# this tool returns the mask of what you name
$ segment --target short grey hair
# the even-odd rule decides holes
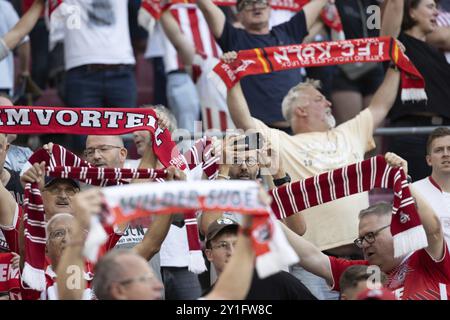
[[[306,79],[305,81],[291,88],[283,99],[281,107],[282,107],[282,114],[285,119],[290,122],[292,115],[292,110],[297,101],[300,96],[301,92],[307,88],[311,87],[315,89],[320,89],[321,85],[319,80],[310,79]]]
[[[119,261],[119,257],[125,255],[132,255],[136,254],[131,250],[122,248],[117,248],[110,251],[101,258],[95,267],[94,277],[92,283],[92,288],[96,297],[100,300],[113,300],[110,290],[111,288],[111,284],[121,279],[125,271],[124,267]]]
[[[392,213],[392,204],[385,202],[380,202],[370,206],[366,209],[360,211],[358,218],[361,220],[366,217],[370,215],[375,215],[380,217],[383,216],[388,216],[390,217]]]

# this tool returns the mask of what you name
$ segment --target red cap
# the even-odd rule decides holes
[[[357,300],[398,300],[394,294],[393,292],[386,288],[383,287],[379,289],[367,289],[362,292],[357,296]]]

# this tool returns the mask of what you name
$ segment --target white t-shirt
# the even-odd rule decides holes
[[[12,91],[14,86],[14,60],[13,55],[8,49],[4,43],[0,45],[0,49],[3,45],[3,47],[0,51],[0,89],[8,89]],[[0,0],[0,37],[3,37],[6,33],[12,29],[19,20],[19,17],[10,2],[4,0]],[[24,38],[23,43],[29,40],[28,36]],[[4,59],[1,58],[7,54]]]
[[[66,70],[88,64],[135,64],[135,61],[131,44],[128,21],[128,0],[65,0],[64,3],[70,8],[78,8],[76,10],[64,15],[66,19],[64,26],[65,38],[64,36]]]
[[[257,128],[271,141],[271,145],[283,160],[284,169],[291,177],[293,182],[364,160],[364,153],[376,147],[373,138],[373,119],[370,111],[366,108],[359,115],[331,130],[324,132],[315,132],[299,134],[292,136],[276,129],[271,129],[259,120],[254,119]],[[369,204],[367,191],[304,210],[302,214],[306,221],[307,229],[304,237],[322,250],[326,250],[350,244],[358,235],[358,215],[361,210],[367,208]],[[273,180],[269,179],[269,184]]]
[[[433,179],[430,175],[429,177],[423,179],[413,183],[413,184],[424,198],[426,199],[440,219],[445,239],[450,246],[450,193],[443,192],[437,183]]]

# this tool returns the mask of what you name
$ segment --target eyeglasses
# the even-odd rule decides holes
[[[59,239],[65,238],[67,234],[71,234],[73,232],[69,229],[58,229],[51,232],[50,233],[48,237],[50,240]],[[82,230],[85,235],[89,234],[88,233],[88,230]]]
[[[268,1],[266,0],[245,0],[241,2],[240,2],[238,7],[238,11],[241,11],[245,9],[247,12],[247,10],[251,10],[253,5],[257,6],[262,9],[268,7]]]
[[[49,233],[49,239],[61,239],[65,237],[67,235],[68,231],[69,230],[63,229],[58,229]]]
[[[78,191],[78,189],[71,187],[64,188],[56,187],[48,187],[50,188],[45,188],[45,191],[47,191],[53,195],[59,195],[63,192],[68,196],[74,196]]]
[[[221,250],[230,251],[236,247],[236,242],[232,242],[232,243],[224,241],[222,241],[217,244],[213,246],[212,247],[212,248]]]
[[[363,244],[364,240],[368,242],[367,243],[371,244],[375,242],[376,238],[376,237],[381,231],[390,226],[390,224],[385,226],[384,226],[377,230],[372,232],[370,232],[365,235],[354,240],[354,243],[357,247],[362,248],[363,248]]]
[[[155,276],[152,274],[147,274],[142,276],[126,279],[127,280],[118,281],[118,283],[122,285],[126,285],[130,284],[134,282],[138,282],[142,283],[144,282],[149,283],[153,281],[156,281]]]
[[[119,146],[107,145],[100,145],[100,146],[93,148],[88,148],[84,151],[84,155],[87,157],[92,158],[95,154],[96,150],[98,150],[100,154],[104,154],[110,150],[114,148],[122,149],[120,148],[123,148]]]

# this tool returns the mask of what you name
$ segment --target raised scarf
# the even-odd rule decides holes
[[[394,168],[388,165],[383,156],[377,156],[360,162],[327,172],[274,189],[270,191],[273,201],[271,205],[272,210],[279,220],[308,208],[358,193],[378,188],[392,189],[394,194],[391,227],[390,228],[394,241],[394,256],[399,257],[427,246],[427,238],[416,209],[415,204],[410,192],[405,174],[402,168]]]
[[[316,43],[251,49],[239,51],[236,60],[229,64],[219,62],[210,75],[224,92],[226,88],[230,89],[242,78],[249,75],[254,75],[299,68],[352,63],[379,62],[390,61],[398,67],[401,73],[401,101],[426,99],[425,84],[422,76],[409,59],[399,48],[395,40],[391,37],[378,37],[374,38],[368,38]]]
[[[191,151],[198,154],[198,150],[204,150],[210,142],[205,138],[195,145],[193,151],[189,150],[187,159],[198,159],[196,163],[186,162],[186,158],[180,154],[176,145],[172,140],[169,131],[158,128],[156,115],[152,109],[88,108],[83,109],[67,108],[33,107],[0,107],[0,120],[1,132],[6,133],[28,134],[33,133],[54,133],[110,135],[124,134],[138,130],[150,130],[153,140],[152,147],[160,162],[165,166],[173,165],[186,171],[199,165],[208,166],[207,171],[213,173],[210,161],[204,163],[197,157],[190,156]],[[189,267],[191,271],[200,273],[206,269],[201,252],[201,247],[198,235],[198,229],[194,213],[187,213],[185,217],[190,253],[190,263]],[[48,166],[74,166],[93,167],[64,148],[57,147],[50,158],[45,150],[29,160],[28,166],[36,162],[46,161]],[[43,282],[32,279],[43,279],[43,258],[34,256],[32,252],[46,252],[32,249],[39,243],[30,241],[34,236],[32,232],[26,239],[31,248],[26,258],[29,267],[25,264],[27,272],[25,278],[29,280],[28,284],[34,289],[41,290]],[[117,181],[106,181],[102,178],[98,182],[95,176],[90,176],[92,184],[99,185],[119,184]],[[42,232],[37,232],[38,226],[30,227],[26,230],[37,231],[36,238],[42,238]],[[202,157],[201,160],[211,160],[210,157]],[[40,221],[45,221],[42,214]]]
[[[54,177],[77,179],[82,182],[103,187],[107,186],[128,184],[130,179],[154,179],[163,180],[166,176],[166,169],[138,169],[116,168],[98,168],[83,160],[56,143],[53,147],[51,157],[46,150],[40,149],[32,155],[21,172],[25,172],[32,164],[44,161],[47,165],[46,170],[46,175]],[[24,203],[25,213],[24,218],[26,249],[25,265],[22,277],[31,288],[42,291],[45,287],[44,276],[45,254],[45,214],[39,189],[36,184],[27,184],[25,191],[25,198]],[[189,249],[189,270],[195,273],[200,273],[206,270],[202,255],[195,212],[189,211],[184,215]],[[203,156],[204,148],[210,144],[209,139],[203,138],[195,143],[193,147],[187,152],[186,158],[191,169],[204,167],[205,174],[211,173],[213,178],[216,173],[213,169],[217,167],[215,158]],[[96,256],[97,249],[93,249],[93,255]],[[91,261],[96,257],[91,257]]]
[[[155,188],[155,184],[139,184],[106,188],[102,190],[104,196],[116,223],[120,223],[147,216],[152,213],[167,214],[175,212],[193,212],[198,210],[209,211],[219,211],[236,212],[254,215],[251,230],[252,243],[257,257],[256,264],[258,275],[262,278],[269,276],[294,263],[298,262],[298,257],[288,243],[278,224],[271,217],[270,208],[265,206],[259,199],[260,186],[254,181],[203,181],[188,182],[169,182],[159,185]]]

